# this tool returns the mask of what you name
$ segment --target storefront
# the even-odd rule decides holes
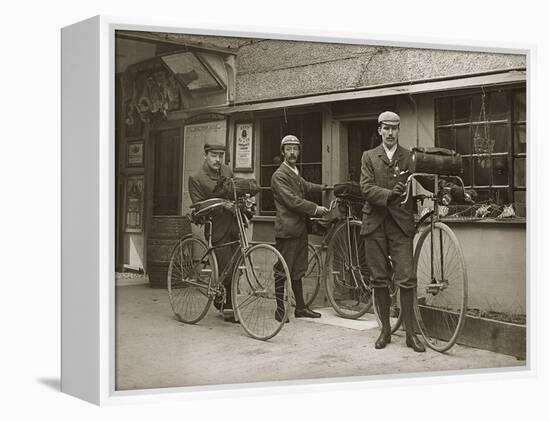
[[[229,38],[193,37],[172,34],[168,39],[198,54],[219,57],[225,68],[226,83],[218,82],[217,93],[208,85],[204,94],[182,92],[180,104],[169,105],[163,118],[145,123],[138,137],[128,136],[126,122],[119,118],[119,158],[127,152],[126,159],[118,159],[118,211],[119,219],[117,264],[120,268],[138,268],[150,273],[155,271],[154,262],[162,260],[175,236],[190,229],[183,217],[188,211],[187,179],[202,163],[202,145],[207,141],[225,143],[228,147],[227,159],[237,175],[256,178],[261,186],[253,229],[254,239],[273,241],[274,204],[270,186],[271,174],[280,165],[279,140],[286,134],[296,134],[303,142],[299,171],[308,181],[330,184],[359,178],[361,152],[379,144],[376,118],[381,111],[392,110],[401,115],[400,143],[407,148],[418,146],[440,146],[454,149],[463,155],[464,183],[478,193],[477,200],[495,204],[484,217],[476,214],[477,209],[461,209],[458,217],[449,218],[464,245],[470,272],[471,296],[480,298],[472,304],[485,310],[525,314],[526,194],[526,83],[525,56],[500,54],[376,47]],[[516,217],[496,218],[505,205],[512,205]],[[310,199],[326,204],[331,200],[329,195],[319,195]],[[221,67],[206,66],[208,72],[221,73]],[[123,96],[120,102],[121,116],[126,116]],[[205,53],[206,40],[216,47]],[[142,60],[131,68],[143,71]],[[474,249],[473,244],[483,248],[484,256]],[[190,41],[201,40],[200,49]],[[135,165],[142,153],[142,166]],[[158,36],[147,35],[158,43]]]

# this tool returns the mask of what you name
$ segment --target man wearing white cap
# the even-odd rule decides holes
[[[290,274],[292,287],[296,301],[295,317],[318,318],[322,315],[306,307],[303,296],[302,279],[308,267],[308,235],[306,221],[309,216],[322,216],[328,213],[328,209],[306,199],[305,196],[309,193],[322,191],[323,186],[303,180],[295,166],[300,153],[300,141],[295,135],[286,135],[281,142],[281,151],[284,161],[272,176],[271,182],[276,210],[275,233],[276,247],[281,253],[287,264]],[[284,293],[284,280],[276,278],[277,310],[274,317],[281,322],[284,313],[282,297]]]
[[[233,177],[231,169],[223,163],[226,150],[225,145],[206,143],[204,147],[204,162],[202,168],[189,177],[188,183],[190,198],[193,203],[213,198],[233,199],[232,192],[220,180]],[[239,240],[239,232],[236,220],[232,212],[221,207],[214,216],[212,223],[212,245],[217,245]],[[235,249],[239,246],[235,245],[217,248],[215,252],[217,257],[220,275],[230,262]],[[237,322],[230,310],[232,310],[231,279],[232,270],[229,270],[226,278],[222,280],[226,292],[224,308],[229,313],[224,319],[233,323]],[[215,302],[216,307],[221,307],[221,304]]]
[[[382,326],[380,335],[375,343],[375,349],[381,349],[391,342],[391,330],[389,316],[391,300],[388,288],[392,270],[395,284],[399,286],[401,309],[406,332],[406,345],[418,353],[426,350],[413,331],[415,320],[413,303],[414,289],[418,286],[413,267],[413,239],[415,232],[414,215],[409,203],[405,207],[400,204],[402,194],[405,190],[405,181],[409,167],[410,151],[398,145],[400,124],[400,118],[395,112],[385,111],[378,116],[378,132],[381,136],[383,142],[375,148],[364,152],[362,156],[360,185],[366,202],[363,207],[363,217],[361,234],[365,236],[367,260],[374,287],[374,296]],[[392,268],[388,264],[388,255],[392,260]]]

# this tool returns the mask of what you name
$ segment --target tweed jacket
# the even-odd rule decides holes
[[[219,173],[210,169],[205,161],[202,168],[190,176],[188,182],[189,193],[192,203],[194,203],[208,199],[215,198],[233,199],[230,191],[224,188],[215,192],[213,192],[221,175],[228,178],[233,176],[231,169],[227,166],[222,164],[221,168]],[[232,225],[236,225],[236,220],[232,212],[223,208],[218,208],[214,214],[212,228],[212,241],[215,243],[224,237],[231,229]]]
[[[276,210],[275,233],[275,238],[289,238],[300,237],[307,230],[306,221],[309,217],[315,215],[317,204],[306,199],[306,195],[313,192],[318,192],[322,190],[322,186],[305,180],[301,176],[294,173],[284,162],[274,173],[271,179],[271,185],[273,193]]]
[[[398,145],[391,162],[388,158],[382,144],[363,153],[361,161],[361,170],[360,185],[363,195],[366,200],[362,209],[363,217],[361,235],[369,235],[382,223],[388,211],[407,237],[412,237],[415,233],[415,225],[412,200],[404,205],[400,204],[400,197],[389,201],[393,187],[400,181],[405,182],[408,174],[399,176],[399,172],[409,170],[410,151]]]

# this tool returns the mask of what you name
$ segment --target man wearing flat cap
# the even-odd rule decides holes
[[[401,206],[401,197],[405,190],[405,181],[408,175],[410,151],[399,145],[400,116],[393,112],[385,111],[378,116],[378,132],[383,140],[380,145],[363,153],[361,161],[361,171],[360,184],[363,195],[366,200],[362,210],[363,216],[361,233],[364,237],[368,264],[374,289],[374,298],[382,324],[381,332],[375,343],[375,349],[381,349],[391,342],[390,309],[391,300],[388,288],[393,270],[394,282],[399,288],[401,309],[406,332],[406,345],[418,353],[426,350],[413,331],[415,320],[413,303],[414,291],[417,285],[413,262],[413,238],[415,234],[415,224],[413,211],[410,205]],[[391,256],[392,266],[389,265],[388,256]]]
[[[206,143],[204,147],[204,163],[198,171],[189,177],[188,184],[190,198],[193,203],[213,198],[233,199],[233,195],[226,184],[222,183],[223,179],[234,177],[231,169],[223,163],[226,150],[225,145]],[[221,207],[214,216],[212,223],[212,245],[217,245],[239,240],[239,233],[236,219],[230,210]],[[237,323],[232,312],[231,281],[231,269],[222,281],[226,291],[224,309],[229,313],[224,320]],[[215,251],[218,262],[220,275],[230,262],[237,244],[225,247],[221,247]]]
[[[309,216],[322,216],[328,213],[328,209],[306,199],[307,194],[323,190],[322,185],[309,182],[300,176],[296,165],[300,152],[301,144],[299,139],[293,135],[288,135],[282,138],[280,146],[284,161],[272,176],[271,183],[276,210],[275,233],[276,247],[282,255],[286,262],[290,273],[292,287],[296,302],[295,317],[318,318],[322,315],[306,307],[303,295],[302,279],[308,269],[308,235],[306,221]],[[284,292],[284,280],[276,278],[275,283],[277,301],[276,320],[281,321],[284,314],[284,305],[282,299]]]

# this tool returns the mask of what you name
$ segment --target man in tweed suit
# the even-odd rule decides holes
[[[308,235],[306,221],[309,216],[322,216],[328,213],[328,209],[306,199],[306,195],[312,192],[321,191],[323,187],[319,184],[311,183],[303,179],[299,174],[296,164],[300,151],[300,141],[295,135],[286,135],[281,142],[281,151],[283,155],[284,161],[272,176],[271,182],[276,210],[275,232],[276,246],[286,261],[290,274],[292,286],[296,301],[295,317],[320,318],[321,314],[310,309],[305,306],[303,295],[302,278],[305,274],[308,266]],[[276,278],[277,310],[274,317],[280,322],[284,314],[283,302],[281,298],[284,293],[284,281]]]
[[[219,182],[224,178],[232,178],[233,174],[230,168],[222,163],[226,149],[224,145],[206,143],[204,147],[204,163],[200,169],[189,177],[188,184],[190,198],[193,203],[213,198],[233,199],[233,195],[229,189]],[[213,246],[239,240],[239,233],[237,223],[233,214],[229,209],[219,208],[213,217],[212,230],[212,242]],[[222,281],[226,292],[224,308],[228,314],[223,318],[226,322],[238,323],[232,314],[231,279],[232,271],[231,269]],[[235,244],[231,246],[217,248],[215,252],[217,257],[220,275],[230,262],[233,252],[239,245]],[[221,307],[220,303],[215,303],[216,307]]]
[[[406,345],[421,353],[426,349],[413,332],[415,319],[413,303],[414,293],[417,283],[413,262],[413,239],[415,232],[415,223],[411,203],[401,206],[401,197],[405,190],[405,181],[408,174],[410,155],[410,151],[398,145],[400,122],[400,117],[393,112],[387,111],[380,114],[378,131],[382,138],[382,143],[375,148],[364,152],[361,161],[361,173],[360,184],[363,195],[366,201],[363,207],[363,217],[361,234],[365,236],[365,242],[368,266],[373,280],[375,302],[378,308],[382,326],[380,335],[375,343],[375,349],[383,349],[391,340],[391,329],[389,315],[391,300],[388,287],[391,275],[388,263],[388,256],[391,256],[395,283],[399,286],[401,309],[406,332]]]

